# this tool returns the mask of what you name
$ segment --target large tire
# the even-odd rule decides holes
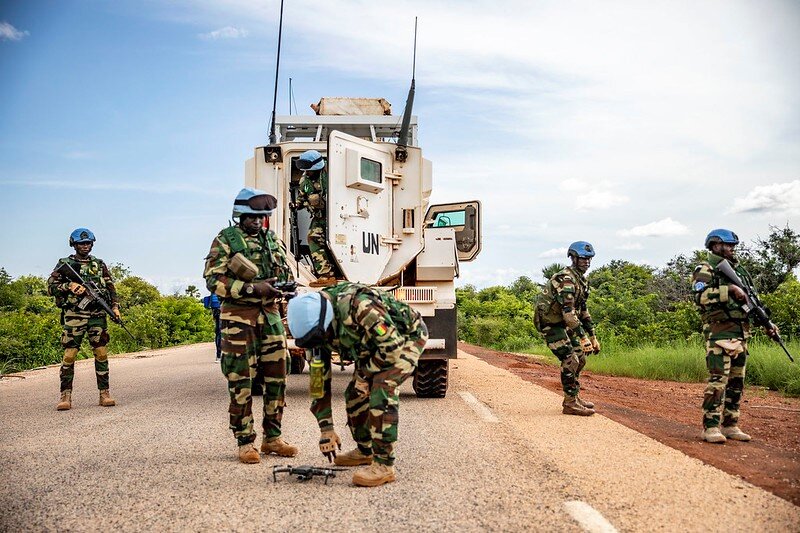
[[[291,362],[290,373],[293,374],[301,374],[304,370],[306,366],[306,362],[305,357],[301,356],[296,356],[290,355]]]
[[[413,387],[418,397],[423,398],[441,398],[445,397],[448,385],[448,359],[421,359],[413,379]]]

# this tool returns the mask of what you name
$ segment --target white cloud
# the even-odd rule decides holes
[[[589,211],[602,210],[628,203],[630,199],[628,196],[614,191],[615,184],[607,180],[603,180],[594,184],[581,180],[571,178],[560,181],[559,189],[573,194],[573,205],[579,211]]]
[[[29,35],[29,31],[21,31],[19,30],[9,23],[3,20],[0,24],[0,41],[4,41],[9,40],[14,41],[18,41]]]
[[[787,211],[800,212],[800,180],[795,180],[788,183],[777,183],[765,186],[758,186],[751,190],[745,197],[741,197],[734,199],[734,203],[727,213],[756,212],[768,212]]]
[[[675,221],[670,217],[629,229],[618,231],[617,234],[622,237],[660,237],[684,235],[689,233],[688,228],[679,222]]]
[[[199,38],[207,40],[232,39],[244,38],[247,37],[249,33],[246,29],[233,27],[234,26],[227,26],[207,33],[199,34]]]
[[[540,258],[565,258],[567,254],[567,248],[553,248],[540,253],[538,256]]]
[[[627,242],[625,243],[621,243],[613,248],[617,250],[627,251],[642,250],[643,248],[642,244],[637,242]]]

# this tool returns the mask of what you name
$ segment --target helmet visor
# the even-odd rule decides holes
[[[296,162],[296,167],[302,171],[306,171],[310,169],[316,165],[323,160],[323,156],[321,156],[313,160],[299,159]]]
[[[257,195],[245,200],[246,199],[238,199],[233,203],[236,205],[245,205],[256,211],[273,211],[277,205],[277,200],[274,196],[267,194],[263,195]]]

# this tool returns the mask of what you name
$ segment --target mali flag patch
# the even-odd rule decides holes
[[[374,330],[377,336],[383,336],[387,334],[388,330],[387,326],[383,323],[380,323],[380,322],[375,325]]]

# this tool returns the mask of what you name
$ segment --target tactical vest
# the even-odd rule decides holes
[[[95,257],[90,255],[86,261],[80,261],[71,256],[59,259],[58,264],[67,263],[78,273],[85,282],[93,282],[98,287],[101,297],[110,302],[110,296],[106,287],[106,282],[103,276],[103,261]],[[55,305],[60,308],[65,309],[77,309],[77,305],[83,298],[83,296],[76,296],[71,292],[67,292],[66,295],[60,294],[55,296]],[[87,310],[92,311],[100,309],[96,304],[91,304]]]
[[[411,333],[413,324],[418,320],[419,314],[407,304],[390,297],[386,292],[365,286],[355,286],[345,283],[323,289],[331,298],[334,303],[336,317],[346,317],[352,314],[352,303],[360,294],[365,294],[374,299],[379,300],[388,311],[389,316],[400,334],[405,335]],[[361,335],[358,329],[346,326],[343,320],[337,320],[337,336],[340,346],[339,352],[342,357],[353,359],[357,356],[354,349],[361,341]],[[339,298],[348,291],[353,293],[351,298]]]
[[[575,293],[574,308],[576,312],[584,306],[588,300],[590,291],[588,283],[583,276],[568,267],[555,274],[546,284],[542,292],[537,299],[536,307],[534,315],[534,325],[539,332],[546,326],[559,324],[563,322],[562,305],[557,301],[556,281],[566,275],[570,275],[573,279],[575,283]]]
[[[313,194],[319,194],[321,198],[321,204],[317,206],[308,205],[308,209],[312,218],[323,218],[325,214],[326,200],[328,185],[327,172],[324,168],[320,173],[318,180],[313,180],[307,177],[302,180],[300,184],[302,193],[305,195],[306,199]]]
[[[258,266],[259,272],[254,281],[275,278],[279,281],[287,281],[288,273],[285,267],[276,261],[274,257],[278,254],[279,246],[275,234],[270,230],[260,231],[257,236],[260,246],[261,252],[248,246],[244,232],[236,226],[229,226],[221,231],[230,248],[230,258],[239,253]]]
[[[699,310],[702,321],[707,324],[712,323],[732,321],[742,321],[747,320],[747,316],[740,303],[729,297],[726,302],[721,302],[705,305],[699,302],[703,290],[694,292],[694,300]],[[722,286],[731,284],[726,277],[718,272],[715,266],[708,262],[702,262],[698,268],[705,266],[709,268],[712,274],[712,281],[706,285],[708,287],[718,289]],[[749,274],[737,261],[737,265],[732,265],[735,271],[746,285],[751,288],[754,286]]]

